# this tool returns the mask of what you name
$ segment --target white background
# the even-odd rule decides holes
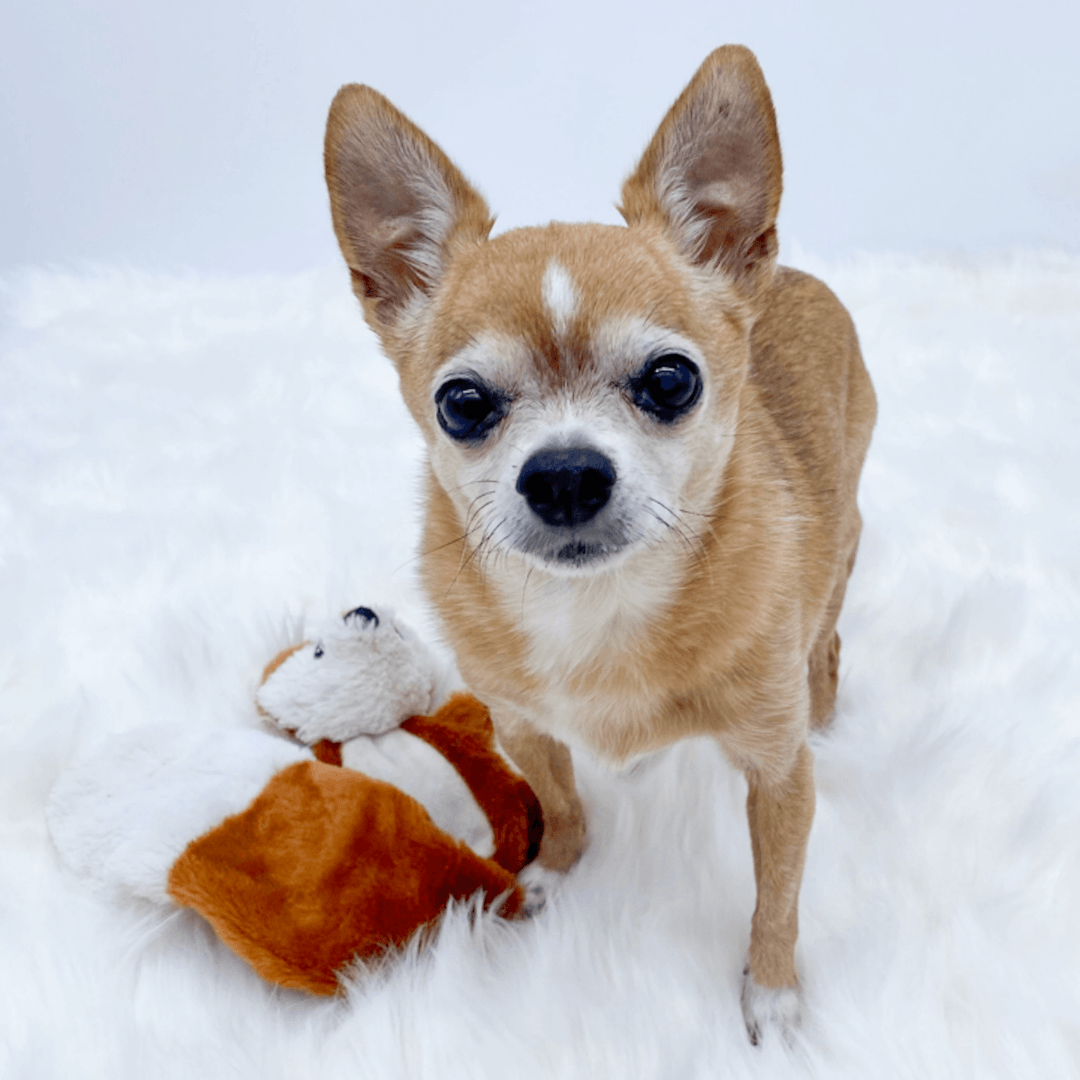
[[[121,262],[141,268],[289,272],[336,261],[321,172],[322,130],[331,96],[344,81],[365,81],[385,93],[435,137],[488,197],[503,227],[556,219],[614,221],[618,188],[664,111],[707,53],[724,42],[743,42],[756,51],[775,96],[787,174],[780,236],[825,257],[857,249],[969,254],[1023,246],[1080,250],[1080,6],[1071,0],[850,2],[678,0],[601,3],[580,0],[375,3],[190,0],[171,4],[113,0],[7,0],[0,8],[0,270],[27,263]]]

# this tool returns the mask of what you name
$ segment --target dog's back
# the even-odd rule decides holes
[[[826,515],[830,506],[853,506],[858,478],[876,416],[875,395],[862,359],[854,326],[846,309],[826,285],[808,274],[786,267],[777,267],[764,311],[752,330],[750,379],[759,387],[761,399],[782,436],[797,457],[806,482]]]
[[[857,547],[862,522],[856,500],[858,481],[876,418],[876,397],[860,353],[856,332],[848,312],[828,287],[812,276],[790,268],[778,267],[762,314],[752,331],[750,378],[774,427],[773,433],[785,474],[798,494],[808,526],[803,573],[814,586],[808,592],[826,600],[810,659],[811,716],[817,726],[828,720],[835,696],[840,641],[834,632]]]

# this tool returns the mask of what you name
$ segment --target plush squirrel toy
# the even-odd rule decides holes
[[[283,652],[267,666],[256,697],[260,712],[290,738],[253,729],[145,727],[114,737],[77,761],[61,776],[47,809],[48,826],[61,856],[75,871],[110,888],[161,903],[191,906],[210,922],[222,940],[270,981],[319,994],[335,993],[338,973],[351,962],[404,942],[438,917],[452,898],[465,899],[480,891],[487,907],[500,898],[499,914],[511,917],[525,912],[525,898],[514,877],[536,854],[544,826],[533,791],[497,750],[488,710],[473,697],[457,693],[429,716],[437,695],[436,667],[424,645],[391,614],[360,607],[324,627],[319,636]]]

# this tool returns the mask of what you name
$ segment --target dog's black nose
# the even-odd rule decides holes
[[[612,462],[599,451],[584,448],[542,449],[528,459],[523,466],[515,488],[523,495],[532,510],[546,523],[553,526],[577,526],[589,522],[607,503],[616,480],[616,473]]]

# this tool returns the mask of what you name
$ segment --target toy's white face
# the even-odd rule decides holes
[[[432,656],[411,630],[384,610],[381,615],[362,606],[320,628],[319,632],[292,652],[265,680],[256,693],[257,704],[281,727],[292,732],[304,743],[312,744],[325,738],[341,743],[361,735],[377,735],[395,728],[410,716],[429,713],[435,707],[436,675]]]

